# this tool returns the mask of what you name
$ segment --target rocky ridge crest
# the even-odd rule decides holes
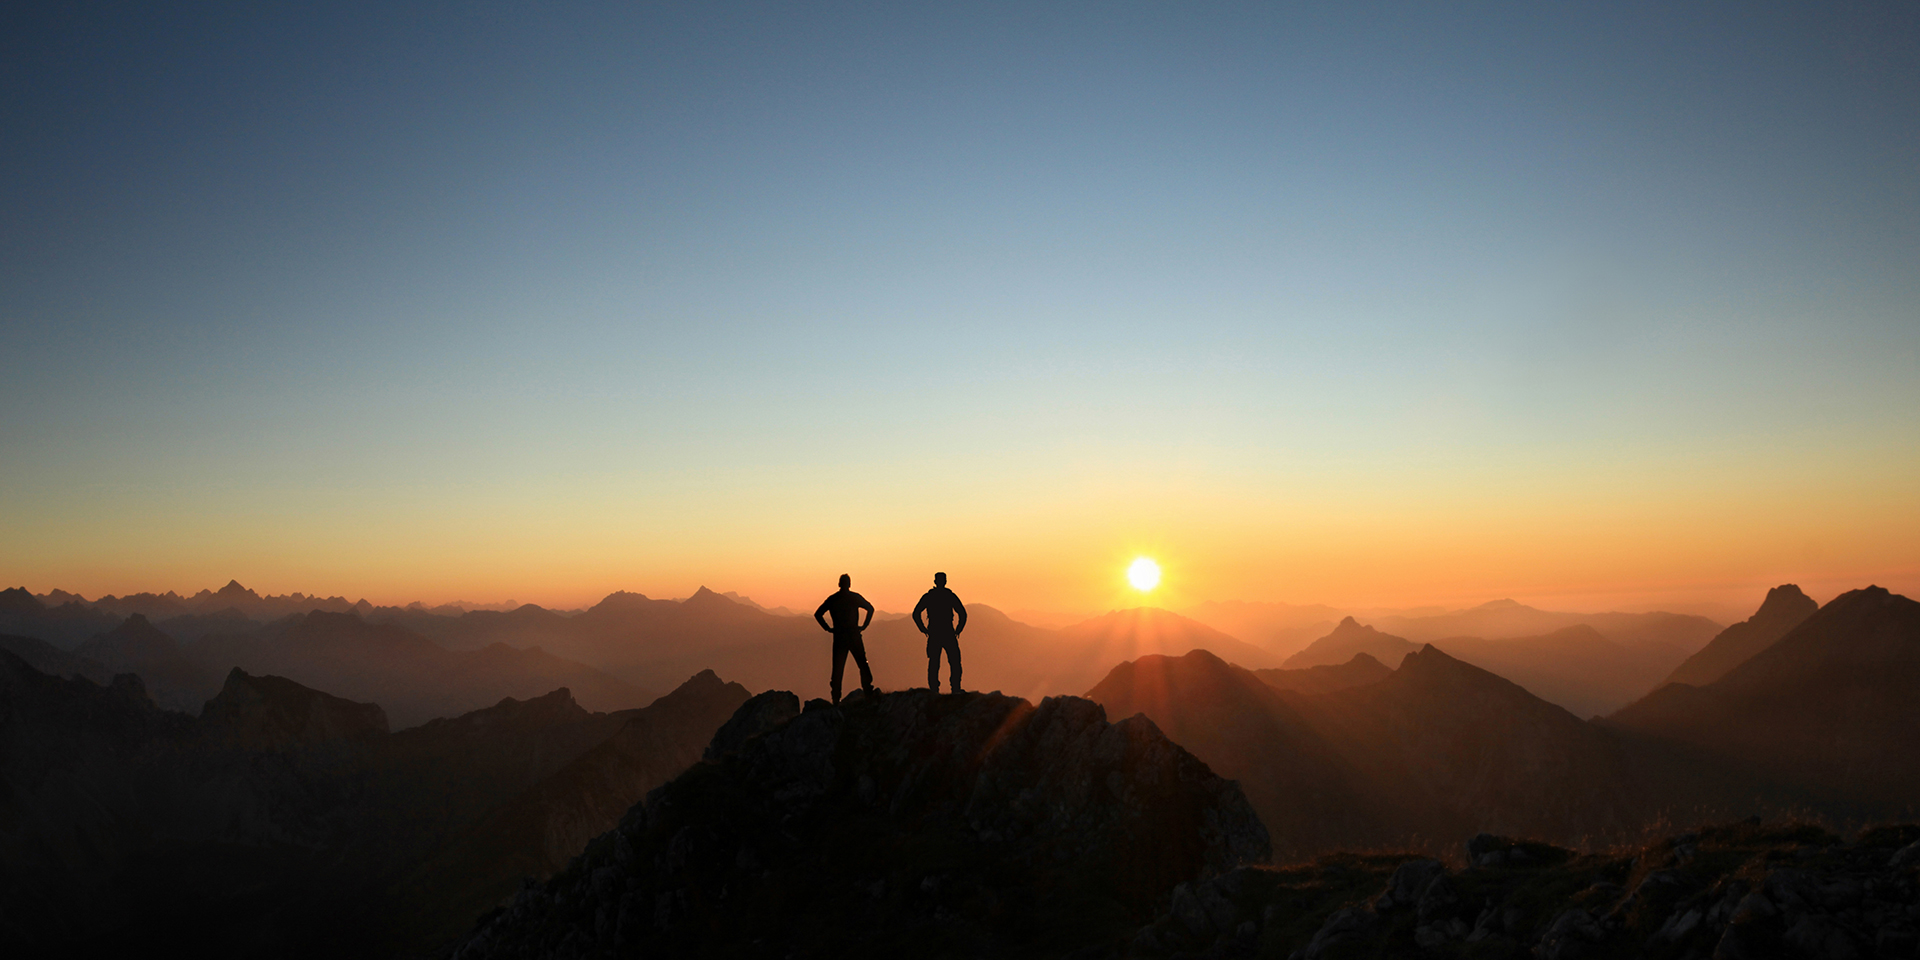
[[[913,690],[847,700],[838,708],[813,700],[801,714],[741,743],[737,734],[779,716],[784,698],[764,696],[742,708],[744,716],[707,760],[651,794],[550,882],[527,887],[511,905],[491,915],[455,953],[460,958],[613,956],[616,952],[845,956],[915,954],[958,956],[1054,955],[1095,943],[1119,944],[1181,882],[1205,878],[1269,856],[1269,837],[1235,783],[1221,779],[1141,716],[1109,724],[1100,705],[1074,697],[1050,697],[1038,704],[997,694],[940,695]]]

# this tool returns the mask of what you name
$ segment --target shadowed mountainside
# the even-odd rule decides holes
[[[111,683],[115,672],[103,664],[61,649],[45,641],[31,637],[13,636],[0,634],[0,649],[12,653],[40,672],[59,677],[83,677],[103,686]]]
[[[1674,670],[1661,685],[1678,682],[1700,687],[1712,682],[1772,645],[1820,608],[1795,585],[1787,584],[1770,589],[1759,609],[1750,619],[1728,627]]]
[[[0,782],[7,785],[0,827],[0,893],[7,905],[0,943],[10,955],[148,952],[171,943],[210,953],[264,952],[279,955],[390,955],[397,946],[431,947],[435,929],[452,934],[471,920],[472,896],[508,894],[528,865],[549,863],[546,836],[576,837],[608,828],[618,813],[685,766],[747,695],[744,689],[703,674],[648,708],[611,715],[583,711],[564,690],[530,701],[507,700],[484,710],[391,735],[382,709],[313,690],[287,679],[235,671],[198,718],[156,708],[134,675],[120,675],[110,687],[43,674],[7,652],[0,655]],[[461,883],[416,890],[400,882],[461,844],[475,848],[461,860]],[[509,806],[536,830],[475,836],[470,828]],[[572,765],[612,742],[602,777],[556,778]]]
[[[413,726],[437,717],[450,717],[508,697],[526,697],[565,686],[590,710],[627,709],[646,702],[648,694],[595,668],[542,651],[495,644],[476,650],[450,651],[413,632],[394,625],[370,623],[351,613],[314,612],[285,619],[253,633],[208,637],[186,648],[202,663],[239,667],[253,673],[271,673],[357,699],[381,703],[397,727]]]
[[[1584,717],[1610,712],[1645,694],[1684,656],[1672,645],[1654,642],[1623,644],[1610,639],[1593,627],[1583,623],[1566,626],[1542,635],[1490,639],[1477,636],[1449,636],[1432,642],[1450,655],[1520,684],[1536,695]],[[1347,617],[1331,632],[1288,659],[1284,667],[1294,669],[1342,664],[1361,653],[1393,666],[1420,645]]]
[[[97,661],[115,673],[134,673],[140,676],[150,696],[163,709],[195,714],[221,687],[223,671],[190,653],[171,636],[156,627],[143,615],[135,613],[111,630],[84,641],[75,648],[76,655]]]
[[[1351,660],[1339,665],[1323,665],[1294,669],[1264,669],[1252,671],[1261,680],[1274,688],[1306,694],[1326,693],[1379,681],[1394,672],[1375,658],[1363,652],[1355,654]]]
[[[1398,669],[1371,683],[1310,695],[1273,688],[1255,674],[1200,651],[1180,658],[1150,657],[1118,667],[1087,695],[1117,714],[1144,713],[1223,775],[1239,779],[1274,834],[1275,848],[1299,854],[1493,830],[1559,839],[1630,830],[1642,812],[1622,750],[1611,737],[1512,683],[1428,646],[1406,657]]]
[[[613,732],[505,802],[470,821],[400,883],[398,916],[404,917],[404,934],[412,951],[440,947],[470,929],[475,918],[516,891],[524,877],[545,877],[564,867],[594,837],[612,829],[635,802],[697,762],[718,729],[746,699],[744,687],[724,682],[707,670],[646,708],[607,716],[616,723]],[[545,757],[550,762],[562,756],[554,751]]]
[[[1920,725],[1915,719],[1914,691],[1920,688],[1920,603],[1875,586],[1842,594],[1791,629],[1781,639],[1705,686],[1669,684],[1613,715],[1607,722],[1629,731],[1722,754],[1769,778],[1802,785],[1824,797],[1873,805],[1913,804],[1920,795]]]
[[[1179,657],[1150,656],[1116,666],[1086,696],[1117,716],[1145,715],[1170,738],[1191,750],[1220,775],[1237,780],[1270,832],[1277,855],[1283,860],[1349,845],[1371,845],[1381,838],[1382,811],[1357,780],[1358,772],[1339,755],[1303,714],[1299,698],[1263,682],[1251,672],[1226,662],[1206,651],[1194,651]]]
[[[1497,639],[1457,637],[1434,641],[1433,645],[1456,657],[1519,684],[1532,693],[1583,718],[1611,712],[1650,691],[1672,664],[1677,656],[1669,647],[1650,645],[1629,646],[1612,641],[1590,626],[1581,623],[1539,636]]]
[[[594,840],[578,861],[485,921],[454,955],[463,958],[545,955],[972,956],[1056,956],[1090,944],[1116,941],[1148,917],[1174,885],[1268,857],[1266,833],[1238,791],[1141,718],[1110,725],[1098,705],[1075,698],[1050,698],[1039,704],[992,694],[937,695],[921,690],[850,699],[838,709],[816,700],[805,712],[688,771],[629,812],[616,830]]]

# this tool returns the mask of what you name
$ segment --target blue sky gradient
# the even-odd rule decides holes
[[[830,566],[911,564],[955,552],[1014,605],[1102,606],[1111,552],[1185,551],[1191,597],[1319,600],[1749,588],[1774,576],[1920,578],[1920,454],[1920,12],[1912,5],[1496,5],[694,4],[190,6],[11,12],[0,35],[0,318],[9,348],[0,422],[0,576],[41,589],[191,589],[250,574],[265,588],[432,599],[502,592],[560,603],[608,586],[684,594],[693,578],[799,603]],[[1630,560],[1540,574],[1538,548],[1520,543],[1467,574],[1428,576],[1440,554],[1395,545],[1514,524],[1592,555],[1609,510],[1645,527],[1647,551],[1689,533],[1693,574]],[[864,529],[844,537],[812,515],[858,506]],[[1724,538],[1744,514],[1778,556]],[[1373,560],[1328,561],[1342,539],[1366,543]],[[991,556],[1039,556],[995,581]]]

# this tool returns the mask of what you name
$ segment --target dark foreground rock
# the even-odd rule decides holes
[[[1860,958],[1920,956],[1920,826],[1880,827],[1847,844],[1819,827],[1742,822],[1660,841],[1636,852],[1590,855],[1482,835],[1465,850],[1473,866],[1456,871],[1436,860],[1406,856],[1341,854],[1293,868],[1245,868],[1176,889],[1169,910],[1137,934],[1124,952],[1130,958],[1289,958],[1295,960],[1348,957],[1603,958]]]
[[[917,690],[871,697],[855,695],[836,708],[819,703],[756,738],[724,744],[705,762],[653,793],[550,882],[527,887],[511,905],[489,916],[455,954],[461,958],[628,956],[1056,956],[1075,951],[1116,952],[1181,883],[1211,878],[1269,856],[1268,835],[1235,784],[1221,779],[1142,717],[1109,724],[1100,705],[1074,697],[1048,698],[1039,705],[996,694],[939,695]],[[746,710],[781,712],[780,704],[760,701]]]

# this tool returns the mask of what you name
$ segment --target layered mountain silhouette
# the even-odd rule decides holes
[[[1583,717],[1612,712],[1650,691],[1683,655],[1677,647],[1656,640],[1627,644],[1612,640],[1587,623],[1575,623],[1538,636],[1446,636],[1431,643],[1458,658],[1510,679],[1541,697]],[[1343,664],[1361,653],[1392,666],[1421,645],[1347,617],[1328,633],[1288,659],[1283,666],[1294,669]],[[1515,623],[1542,623],[1539,612],[1507,602],[1492,610]]]
[[[251,672],[283,675],[315,687],[383,705],[397,728],[468,711],[506,697],[527,697],[565,685],[588,709],[617,711],[647,702],[646,692],[592,667],[536,649],[522,649],[498,643],[475,650],[450,651],[401,626],[366,622],[358,614],[314,612],[279,621],[255,633],[203,638],[190,649],[203,662],[241,667]]]
[[[1345,615],[1336,608],[1320,604],[1300,604],[1236,601],[1209,601],[1178,611],[1186,616],[1235,637],[1249,642],[1281,657],[1290,656],[1333,629]]]
[[[0,942],[10,955],[150,953],[156,944],[192,945],[203,952],[378,956],[429,948],[470,923],[473,913],[553,866],[552,848],[607,829],[627,807],[696,759],[713,732],[747,697],[746,690],[703,673],[648,708],[611,714],[586,712],[563,690],[391,734],[382,708],[314,690],[287,679],[232,670],[198,717],[158,709],[134,674],[121,674],[110,686],[48,675],[0,651],[0,782],[7,786],[0,826],[0,882],[8,905]],[[521,829],[475,833],[475,828],[509,811]],[[450,880],[435,866],[457,861],[460,874]],[[599,776],[567,772],[585,760]],[[439,877],[423,886],[409,879]]]
[[[1786,584],[1771,589],[1757,612],[1749,619],[1726,628],[1703,648],[1684,661],[1663,683],[1682,683],[1698,686],[1710,683],[1772,645],[1816,611],[1819,606],[1795,585]]]
[[[0,634],[0,649],[12,653],[40,672],[61,677],[84,677],[100,685],[110,684],[115,672],[99,662],[56,647],[46,641],[35,638]]]
[[[1571,838],[1628,830],[1641,810],[1622,750],[1606,733],[1499,677],[1453,658],[1429,644],[1407,656],[1398,667],[1375,681],[1308,695],[1271,686],[1255,674],[1200,651],[1178,658],[1152,657],[1119,666],[1087,695],[1118,715],[1142,712],[1223,775],[1239,779],[1272,832],[1276,849],[1302,855],[1344,847],[1410,843],[1417,838],[1496,830],[1537,837]]]
[[[46,642],[59,649],[70,650],[83,640],[111,629],[124,618],[74,598],[51,606],[22,587],[0,589],[0,634],[30,637]]]
[[[1491,601],[1463,611],[1416,616],[1390,614],[1371,618],[1371,622],[1381,630],[1419,643],[1434,642],[1450,637],[1470,636],[1495,639],[1544,635],[1583,623],[1616,643],[1630,646],[1647,644],[1669,648],[1682,658],[1701,648],[1721,627],[1706,617],[1664,612],[1632,613],[1615,612],[1573,613],[1540,610],[1509,599]]]
[[[115,673],[134,673],[141,677],[150,695],[161,708],[183,712],[196,712],[221,685],[222,671],[202,658],[192,655],[176,640],[152,624],[144,615],[136,613],[114,628],[81,643],[74,650],[75,655],[99,662]]]
[[[1845,594],[1819,609],[1788,585],[1688,661],[1713,679],[1665,685],[1601,721],[1562,708],[1673,672],[1683,618],[1562,623],[1543,632],[1414,640],[1348,619],[1285,668],[1276,653],[1165,610],[1120,611],[1057,631],[1030,626],[976,603],[963,639],[969,687],[1041,691],[1081,681],[1089,699],[924,691],[924,639],[903,619],[876,620],[867,641],[885,693],[830,706],[773,688],[758,696],[704,668],[644,709],[595,709],[636,695],[633,682],[703,658],[824,688],[826,638],[814,624],[704,589],[681,602],[617,593],[588,611],[308,610],[260,623],[242,610],[244,587],[178,599],[182,613],[112,615],[74,595],[0,591],[0,613],[59,635],[0,635],[0,950],[11,956],[194,950],[217,955],[468,956],[623,954],[1085,956],[1400,955],[1767,954],[1772,947],[1900,954],[1920,831],[1888,827],[1845,845],[1813,828],[1733,825],[1622,855],[1559,850],[1539,841],[1605,848],[1659,824],[1802,810],[1856,824],[1908,815],[1920,788],[1920,734],[1911,693],[1920,677],[1920,605],[1876,587]],[[1473,613],[1484,625],[1537,627],[1548,613],[1498,603]],[[1456,853],[1468,836],[1465,871],[1385,849]],[[539,647],[614,658],[604,670]],[[1282,867],[1238,866],[1273,854]]]
[[[528,889],[482,924],[453,954],[458,958],[512,957],[561,952],[583,955],[860,957],[867,956],[1057,956],[1119,938],[1148,919],[1175,886],[1268,858],[1267,834],[1238,790],[1140,718],[1110,724],[1097,704],[1066,696],[1039,703],[993,694],[938,695],[920,689],[868,698],[857,693],[837,709],[817,700],[796,717],[792,694],[763,694],[716,738],[714,756],[653,794],[551,881]]]
[[[1369,654],[1360,651],[1344,664],[1288,669],[1263,669],[1254,671],[1255,675],[1265,683],[1276,688],[1306,694],[1326,693],[1380,681],[1394,671]]]
[[[1669,684],[1608,718],[1617,727],[1724,755],[1774,780],[1801,785],[1823,796],[1877,806],[1911,804],[1920,796],[1920,718],[1916,718],[1914,692],[1920,688],[1920,604],[1876,586],[1843,594],[1800,622],[1777,641],[1706,685]]]
[[[1400,637],[1385,633],[1371,626],[1359,623],[1354,617],[1349,616],[1342,619],[1333,630],[1286,659],[1282,665],[1286,669],[1295,670],[1318,666],[1332,666],[1346,663],[1357,655],[1364,654],[1388,667],[1396,667],[1405,656],[1419,649],[1419,645]]]

